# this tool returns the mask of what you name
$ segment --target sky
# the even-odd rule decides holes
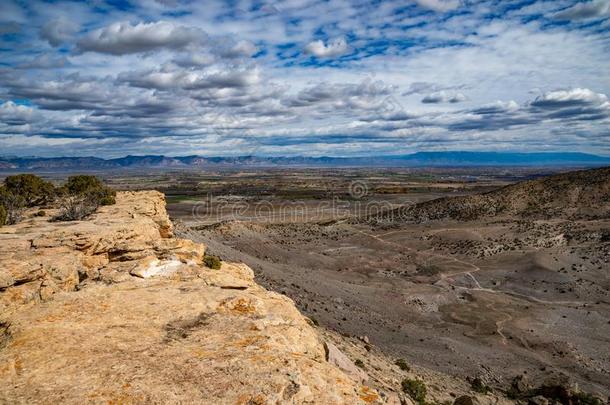
[[[610,156],[610,0],[572,1],[441,0],[363,1],[331,0],[226,1],[139,0],[121,1],[28,1],[0,0],[0,156],[82,156],[115,157],[137,154],[228,156],[354,156],[407,154],[418,151],[576,151]]]

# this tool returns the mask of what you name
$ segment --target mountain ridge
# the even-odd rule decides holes
[[[312,167],[436,167],[535,166],[581,166],[592,167],[610,165],[610,157],[578,152],[486,152],[452,151],[432,152],[428,151],[402,155],[358,157],[341,157],[323,156],[317,157],[295,156],[286,156],[270,157],[250,155],[229,157],[225,156],[204,156],[196,155],[178,156],[154,155],[128,155],[123,157],[107,159],[96,157],[0,157],[0,169],[9,170],[29,170],[118,169],[141,168],[189,168],[212,167],[293,167],[297,166]]]
[[[484,193],[462,196],[438,198],[413,205],[406,205],[375,216],[374,219],[422,222],[447,219],[462,221],[467,221],[504,215],[510,215],[522,218],[607,218],[610,214],[610,167],[604,167],[556,174],[538,179],[523,181],[505,186],[499,189]]]

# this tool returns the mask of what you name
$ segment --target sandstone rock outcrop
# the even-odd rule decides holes
[[[86,280],[99,280],[110,283],[128,278],[130,272],[144,271],[154,263],[166,264],[171,261],[183,263],[200,264],[204,253],[204,246],[188,240],[172,238],[172,225],[166,212],[164,196],[154,191],[136,193],[130,192],[120,193],[117,197],[117,204],[102,208],[88,220],[69,222],[48,222],[53,212],[44,217],[33,217],[14,226],[0,228],[0,290],[0,314],[8,311],[13,307],[32,301],[44,300],[60,291],[71,291]]]
[[[381,401],[377,392],[352,379],[325,359],[324,347],[317,333],[287,297],[267,291],[253,282],[253,272],[243,264],[224,263],[219,271],[200,266],[205,246],[172,237],[172,227],[166,213],[162,194],[154,192],[118,193],[117,205],[103,208],[88,220],[69,223],[51,223],[47,217],[33,218],[0,231],[0,403],[126,403],[292,404],[309,403],[338,404],[377,403]]]

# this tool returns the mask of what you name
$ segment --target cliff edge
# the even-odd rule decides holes
[[[349,404],[382,402],[376,391],[365,386],[325,360],[325,349],[319,335],[287,297],[265,290],[254,282],[252,271],[244,264],[223,263],[219,271],[202,266],[205,247],[189,240],[174,238],[162,193],[149,191],[117,193],[117,205],[102,208],[88,220],[65,223],[50,222],[52,211],[0,230],[0,403],[207,403],[254,404],[302,403]]]

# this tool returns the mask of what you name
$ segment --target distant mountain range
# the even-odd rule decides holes
[[[457,167],[480,166],[585,166],[590,167],[610,165],[610,157],[581,153],[542,152],[537,153],[485,152],[452,151],[454,152],[419,152],[407,155],[367,157],[261,157],[255,156],[221,157],[186,156],[172,157],[160,155],[128,156],[120,158],[106,159],[91,157],[59,157],[53,158],[31,157],[0,157],[0,169],[9,170],[50,170],[54,171],[71,170],[97,170],[137,168],[177,168],[244,167],[403,167]]]

